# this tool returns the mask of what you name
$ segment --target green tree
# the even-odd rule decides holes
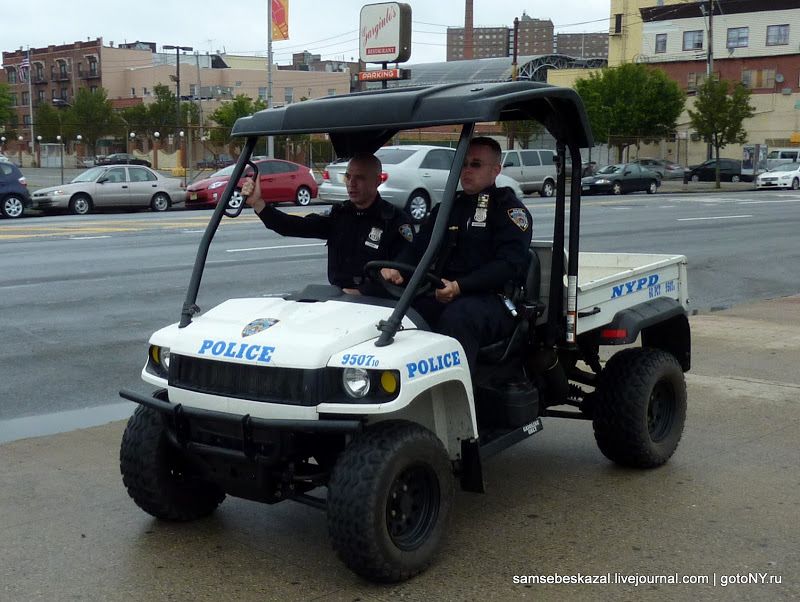
[[[98,139],[115,131],[119,126],[119,121],[113,110],[111,102],[107,97],[106,91],[101,88],[91,92],[88,88],[79,88],[75,97],[71,108],[65,109],[62,116],[63,122],[64,135],[72,139],[77,133],[81,134],[87,145],[95,153]]]
[[[0,82],[0,127],[8,125],[11,125],[12,117],[16,114],[14,110],[9,85]]]
[[[716,187],[720,188],[719,158],[720,148],[732,143],[745,143],[748,134],[743,126],[743,120],[754,116],[754,108],[749,102],[750,92],[740,81],[732,85],[730,81],[707,78],[697,91],[693,110],[688,111],[692,126],[706,143],[711,144],[714,148],[717,164],[715,177]]]
[[[508,140],[508,147],[512,148],[515,139],[519,140],[520,146],[526,149],[528,148],[531,140],[543,132],[544,126],[539,122],[535,120],[522,120],[518,121],[501,121],[500,125]]]
[[[642,138],[661,139],[674,131],[676,122],[685,106],[685,95],[677,83],[669,79],[662,70],[637,63],[630,63],[589,74],[589,79],[577,79],[575,87],[585,105],[595,141],[604,142],[617,149],[618,160],[621,160],[625,148],[634,144],[638,145]]]
[[[211,142],[219,145],[227,144],[230,142],[231,130],[235,122],[238,118],[248,116],[259,110],[266,108],[266,103],[260,99],[253,101],[251,98],[244,95],[237,95],[233,100],[223,104],[208,117],[221,127],[210,130],[210,134]]]
[[[66,115],[61,113],[48,102],[42,102],[36,108],[34,112],[34,122],[36,134],[42,136],[43,141],[48,142],[56,142],[56,136],[62,133],[62,121]]]

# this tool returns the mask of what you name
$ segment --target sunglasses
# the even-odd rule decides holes
[[[478,160],[474,160],[470,161],[465,161],[463,164],[463,168],[467,168],[478,169],[482,167],[482,166],[486,164]]]

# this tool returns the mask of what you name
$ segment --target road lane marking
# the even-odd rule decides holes
[[[100,239],[111,238],[111,236],[109,235],[100,235],[98,236],[94,236],[70,237],[70,240],[89,240]]]
[[[800,202],[800,199],[794,198],[795,199],[783,200],[768,200],[746,201],[739,201],[738,204],[767,204],[790,203],[796,203]]]
[[[283,249],[291,248],[323,246],[327,243],[308,243],[306,244],[280,245],[278,246],[254,247],[250,248],[228,249],[225,251],[228,253],[232,253],[245,252],[266,250]]]
[[[754,215],[732,215],[728,216],[721,216],[707,217],[685,218],[678,218],[677,221],[695,221],[708,220],[727,219],[748,218],[752,218]]]

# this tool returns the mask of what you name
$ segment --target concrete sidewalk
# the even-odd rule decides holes
[[[139,510],[127,496],[119,475],[118,452],[123,423],[0,445],[0,600],[12,602],[35,600],[324,600],[328,601],[461,600],[632,600],[637,599],[800,600],[800,529],[797,518],[800,412],[800,297],[790,297],[692,317],[693,367],[689,375],[689,413],[684,437],[673,460],[660,469],[644,472],[618,468],[607,461],[595,447],[590,422],[547,419],[543,432],[493,458],[485,468],[487,495],[457,493],[454,516],[443,550],[429,572],[398,586],[377,586],[360,581],[339,563],[328,544],[325,513],[290,503],[269,506],[228,498],[212,517],[190,524],[162,524]],[[572,575],[707,576],[718,584],[673,585],[585,584],[522,585],[514,582],[514,575]],[[758,574],[782,583],[721,584]]]

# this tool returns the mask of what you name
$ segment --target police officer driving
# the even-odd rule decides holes
[[[522,284],[528,264],[528,250],[532,235],[532,216],[510,188],[497,188],[494,181],[501,170],[501,148],[495,140],[487,137],[476,137],[471,141],[460,176],[463,191],[457,194],[449,220],[447,235],[432,270],[441,277],[444,287],[436,290],[434,296],[419,297],[413,305],[435,331],[457,339],[463,346],[471,371],[475,368],[479,347],[499,341],[512,333],[515,321],[503,297],[505,286],[509,283]],[[440,207],[436,206],[412,244],[397,259],[405,263],[416,264],[429,244],[433,225]],[[403,276],[396,270],[385,268],[380,273],[387,280],[398,285],[404,282]]]
[[[328,279],[331,284],[341,287],[348,294],[383,294],[382,288],[366,279],[362,269],[367,262],[375,260],[394,260],[401,251],[413,242],[413,231],[409,216],[380,197],[377,190],[381,182],[382,166],[378,158],[370,154],[357,154],[349,161],[345,176],[348,198],[343,204],[333,205],[328,215],[313,214],[302,217],[289,215],[264,202],[260,193],[260,186],[255,186],[252,178],[245,179],[241,193],[247,196],[246,203],[253,208],[266,227],[284,236],[325,239],[328,243]]]

